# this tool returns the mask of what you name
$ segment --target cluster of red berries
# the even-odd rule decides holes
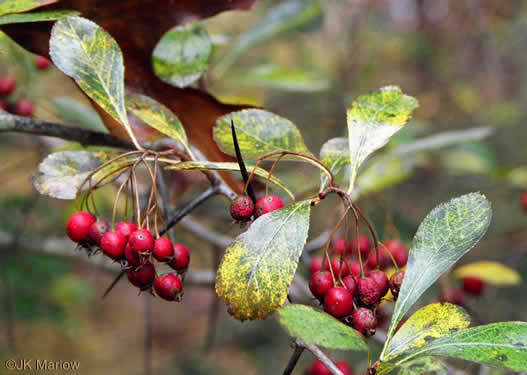
[[[152,286],[158,296],[168,301],[180,301],[183,295],[183,283],[180,275],[184,274],[188,267],[190,259],[189,249],[181,243],[173,244],[168,238],[160,237],[156,239],[148,229],[141,229],[135,224],[131,222],[119,222],[112,232],[108,222],[101,220],[96,220],[95,216],[87,212],[79,212],[72,215],[68,221],[66,228],[68,238],[84,247],[100,249],[105,255],[114,260],[120,262],[126,271],[129,282],[141,290],[152,291]],[[154,261],[166,263],[177,272],[157,276]]]
[[[344,239],[340,238],[335,241],[332,248],[334,255],[328,263],[321,255],[313,257],[310,264],[311,277],[309,286],[312,293],[323,305],[326,312],[350,325],[367,337],[374,335],[377,325],[376,309],[382,298],[391,290],[393,297],[397,298],[404,276],[404,271],[397,271],[389,280],[383,269],[387,267],[389,259],[389,255],[379,249],[379,265],[377,265],[377,257],[376,252],[372,250],[371,243],[367,237],[361,236],[356,247],[347,243]],[[408,259],[408,251],[400,241],[396,240],[386,241],[386,247],[393,257],[398,266],[405,266]],[[361,273],[359,261],[353,261],[352,257],[357,256],[359,252],[363,258],[368,259]]]
[[[265,214],[284,207],[284,203],[278,196],[272,195],[266,195],[260,198],[254,203],[250,197],[246,195],[240,195],[231,202],[231,216],[234,220],[243,222],[251,220],[252,217],[258,217]]]
[[[330,370],[320,361],[316,359],[306,370],[304,375],[331,375]],[[343,361],[339,361],[335,363],[335,364],[338,369],[345,375],[352,375],[354,374],[351,367],[347,362]]]
[[[10,103],[6,100],[0,98],[0,109],[4,111],[27,117],[31,117],[33,115],[34,107],[32,102],[26,99],[19,100],[15,103]],[[17,85],[16,79],[10,75],[0,76],[0,97],[8,98],[15,90]],[[43,56],[37,56],[35,60],[35,65],[38,70],[47,70],[52,62]]]
[[[467,276],[462,279],[461,287],[449,287],[445,288],[441,291],[440,298],[440,302],[446,302],[454,304],[461,306],[465,306],[466,300],[466,295],[476,296],[480,296],[484,291],[486,287],[485,283],[482,279],[475,277],[469,277]]]

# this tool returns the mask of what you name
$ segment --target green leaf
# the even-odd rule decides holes
[[[41,194],[58,199],[75,199],[77,191],[88,175],[108,161],[119,155],[117,152],[97,151],[64,151],[48,155],[39,166],[39,175],[32,177],[32,183],[36,190]],[[96,172],[83,187],[84,190],[98,183],[108,174],[112,174],[110,178],[105,178],[104,183],[111,182],[121,174],[124,170],[122,168],[131,162],[129,158],[122,158]]]
[[[54,21],[66,16],[75,16],[80,14],[79,12],[70,10],[58,10],[56,11],[47,11],[26,13],[10,14],[0,16],[0,25],[20,23],[42,22],[49,21]]]
[[[127,96],[127,109],[136,117],[142,121],[165,135],[178,141],[185,149],[190,156],[194,157],[192,152],[189,146],[187,136],[184,127],[176,115],[169,109],[165,106],[151,98],[143,95],[133,95],[131,96]]]
[[[352,328],[342,323],[336,319],[325,313],[317,311],[311,307],[297,304],[283,306],[278,312],[278,317],[280,322],[286,329],[290,335],[307,343],[321,346],[330,349],[354,350],[361,351],[367,351],[368,347],[361,336]]]
[[[398,87],[392,86],[388,86],[383,88],[377,93],[361,96],[354,101],[351,108],[347,112],[349,149],[351,164],[351,168],[350,185],[348,191],[352,191],[356,176],[359,168],[363,161],[372,153],[386,144],[391,136],[402,128],[410,117],[411,113],[417,108],[418,103],[415,98],[405,95]]]
[[[423,347],[401,361],[405,362],[413,358],[425,355],[444,356],[476,362],[509,369],[515,371],[527,371],[527,323],[523,322],[501,322],[480,326],[459,331],[445,337],[436,340]]]
[[[206,29],[198,22],[192,22],[184,25],[173,28],[165,33],[154,49],[152,59],[153,69],[156,75],[163,81],[169,84],[182,88],[188,86],[198,80],[203,73],[208,69],[209,63],[212,53],[212,45]]]
[[[195,170],[204,171],[209,170],[234,171],[238,172],[240,169],[238,162],[219,162],[197,161],[188,161],[168,166],[167,169],[176,170]],[[291,199],[295,200],[294,194],[283,183],[280,179],[272,175],[269,181],[279,187],[288,194]],[[265,169],[257,168],[254,174],[265,179],[267,179],[269,175]],[[255,166],[247,165],[246,166],[248,173],[250,173],[254,170]]]
[[[245,73],[238,81],[242,84],[246,84],[260,86],[268,88],[275,89],[299,92],[314,92],[326,90],[329,86],[329,81],[317,73],[296,69],[287,69],[271,64],[258,66]]]
[[[337,175],[345,166],[350,164],[349,151],[348,139],[341,137],[331,139],[324,144],[321,149],[320,154],[320,160],[331,170],[334,175]],[[326,175],[322,173],[321,178],[322,184],[321,191],[327,183],[328,179]]]
[[[479,193],[471,193],[454,199],[447,203],[443,203],[432,210],[422,222],[414,238],[409,253],[409,259],[405,271],[405,275],[392,317],[381,359],[385,358],[390,344],[390,340],[398,323],[420,296],[449,268],[454,264],[480,240],[487,230],[491,217],[491,207],[487,199]]]
[[[448,169],[449,173],[453,175],[482,174],[488,174],[496,168],[497,164],[496,157],[489,145],[479,142],[473,142],[460,145],[451,150],[447,150],[441,153],[441,162],[444,167]]]
[[[114,39],[106,32],[92,21],[79,17],[66,17],[56,22],[52,29],[50,41],[50,55],[55,65],[64,73],[72,78],[86,94],[114,118],[123,125],[132,139],[136,142],[127,117],[124,98],[124,69],[122,53]]]
[[[444,375],[448,375],[448,370],[444,363],[438,359],[433,357],[420,357],[401,365],[402,369],[399,371],[399,375],[416,375],[429,374]]]
[[[0,0],[0,15],[12,13],[18,13],[28,11],[40,7],[55,3],[60,0]]]
[[[297,269],[298,261],[304,247],[308,235],[311,201],[301,201],[263,215],[253,222],[248,230],[237,237],[227,249],[217,273],[216,284],[216,293],[228,303],[230,313],[236,318],[241,320],[250,319],[264,319],[283,305],[286,301],[289,286]]]
[[[57,111],[60,118],[64,121],[69,124],[82,126],[95,131],[108,132],[102,121],[96,111],[89,107],[79,102],[68,97],[57,97],[50,100]]]
[[[461,307],[446,303],[437,303],[425,306],[412,315],[399,329],[390,341],[390,345],[383,359],[385,361],[389,361],[399,356],[413,351],[425,345],[432,340],[448,335],[455,331],[466,328],[470,325],[470,317]]]
[[[464,265],[456,269],[453,274],[456,278],[473,277],[479,278],[490,284],[497,286],[506,286],[517,285],[521,283],[521,275],[515,270],[500,263],[488,261],[481,261]]]
[[[221,62],[218,68],[218,74],[221,75],[242,55],[249,49],[274,37],[290,32],[305,29],[321,21],[323,14],[323,9],[319,2],[315,0],[289,0],[275,6],[269,10],[260,22],[240,37],[240,38]]]
[[[231,127],[231,118],[234,123],[238,141],[243,157],[249,159],[256,159],[263,155],[278,151],[289,151],[303,153],[310,153],[305,144],[299,131],[293,123],[287,119],[279,116],[267,111],[258,109],[248,109],[230,113],[217,119],[214,131],[214,139],[222,151],[235,156]]]

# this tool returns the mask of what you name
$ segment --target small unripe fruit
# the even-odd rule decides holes
[[[342,279],[342,283],[343,283],[345,288],[354,296],[356,295],[357,289],[357,284],[355,276],[351,275],[348,275]]]
[[[365,278],[359,279],[358,284],[358,295],[360,300],[366,305],[373,305],[377,304],[380,300],[381,296],[380,295],[380,288],[373,279],[367,277]]]
[[[66,227],[67,235],[72,241],[77,243],[84,242],[88,241],[89,237],[89,229],[91,225],[95,222],[95,217],[91,214],[87,212],[82,211],[72,215],[68,221]]]
[[[459,289],[451,287],[449,287],[444,289],[441,293],[440,297],[440,301],[458,305],[461,306],[465,305],[465,295],[463,291]]]
[[[386,273],[380,270],[372,270],[367,273],[367,276],[370,278],[378,285],[380,298],[386,295],[389,289],[389,281],[387,276]]]
[[[340,257],[332,257],[330,261],[332,271],[335,276],[338,276],[339,274],[343,277],[349,274],[350,272],[349,268],[346,261],[343,258],[341,262]],[[325,269],[329,271],[330,269],[328,262],[327,264],[326,262]]]
[[[313,256],[311,259],[310,263],[309,268],[310,273],[313,274],[316,272],[320,271],[322,268],[323,259],[325,259],[321,256]]]
[[[377,325],[377,320],[372,310],[365,308],[360,308],[352,312],[352,324],[353,328],[362,333],[365,337],[369,337],[375,334],[376,329]]]
[[[337,318],[343,317],[351,314],[353,310],[353,297],[351,293],[342,287],[335,287],[328,290],[324,298],[324,310],[331,315]]]
[[[124,258],[125,247],[127,243],[126,238],[117,232],[107,232],[102,238],[100,242],[100,246],[104,253],[106,255],[112,259],[117,260]]]
[[[382,269],[386,268],[386,266],[390,263],[390,259],[389,256],[384,249],[380,248],[379,249],[379,268]],[[368,259],[367,263],[369,268],[371,269],[376,268],[377,264],[377,260],[376,251],[372,251]]]
[[[169,264],[171,268],[172,268],[180,273],[186,271],[189,265],[190,259],[190,253],[188,248],[184,245],[180,243],[176,243],[173,247],[174,253],[173,257]]]
[[[371,249],[371,244],[370,239],[366,236],[363,235],[359,237],[359,245],[356,238],[351,241],[352,251],[353,254],[358,256],[357,247],[358,245],[360,250],[362,259],[367,259],[370,253]]]
[[[30,117],[32,116],[34,111],[34,107],[32,103],[28,100],[21,100],[15,104],[15,107],[14,112],[18,115],[26,117]]]
[[[128,240],[131,233],[135,232],[138,228],[137,224],[130,222],[120,222],[115,226],[115,231],[120,233]]]
[[[250,197],[246,195],[240,195],[232,201],[231,206],[231,217],[238,221],[246,221],[250,219],[254,213],[255,209],[254,203]]]
[[[343,361],[339,361],[335,363],[336,367],[344,374],[342,375],[354,375],[354,374],[351,367],[347,362]]]
[[[153,248],[154,244],[154,238],[152,234],[149,230],[145,229],[140,229],[130,234],[129,240],[131,247],[135,250],[140,254],[147,254],[151,252]]]
[[[527,210],[527,189],[523,191],[521,195],[521,206],[526,212]]]
[[[330,370],[319,360],[315,360],[307,370],[305,374],[306,375],[332,375]]]
[[[316,299],[322,300],[329,289],[331,289],[334,285],[332,277],[329,272],[320,272],[320,271],[313,274],[310,280],[309,285],[310,290]]]
[[[405,272],[404,271],[400,271],[395,273],[391,276],[389,284],[390,288],[390,290],[395,300],[397,299],[399,294],[400,290],[404,277]]]
[[[127,271],[127,276],[129,281],[135,286],[143,290],[150,288],[155,278],[155,268],[151,262],[147,261],[145,263],[136,268],[129,268]]]
[[[13,78],[9,76],[3,76],[1,77],[0,78],[0,96],[8,96],[15,90],[16,86],[16,80]]]
[[[35,65],[37,69],[42,70],[47,70],[49,67],[51,63],[51,61],[45,57],[40,55],[35,57]]]
[[[340,237],[335,240],[333,244],[332,249],[333,253],[334,253],[339,256],[343,254],[345,255],[349,255],[351,251],[352,248],[351,243],[345,240],[345,238]]]
[[[154,284],[154,289],[157,295],[162,298],[169,301],[181,301],[183,294],[183,285],[180,279],[177,275],[173,273],[169,273],[161,276],[155,279]]]
[[[391,253],[398,266],[402,267],[406,265],[408,260],[408,250],[400,240],[396,239],[393,239],[386,241],[385,246]]]
[[[174,253],[173,245],[169,238],[161,237],[155,240],[152,254],[156,260],[162,262],[166,262],[170,260]]]
[[[109,223],[103,220],[100,220],[95,222],[90,226],[88,235],[90,243],[95,245],[100,246],[102,237],[107,233],[110,228]]]
[[[256,214],[258,217],[265,214],[284,207],[283,201],[277,196],[273,195],[267,195],[257,200],[255,208],[256,208]]]
[[[463,288],[465,292],[477,296],[482,294],[485,288],[485,283],[482,279],[475,277],[465,277],[463,280]]]

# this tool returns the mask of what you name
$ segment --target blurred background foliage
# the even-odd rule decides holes
[[[262,0],[249,12],[226,12],[203,22],[214,44],[212,64],[201,84],[222,101],[258,105],[292,120],[299,128],[309,149],[316,153],[327,139],[346,135],[345,111],[355,97],[391,83],[400,86],[405,92],[419,99],[420,106],[411,122],[365,167],[376,190],[359,198],[359,202],[383,239],[398,235],[408,243],[425,214],[438,203],[470,191],[483,191],[493,204],[494,216],[488,235],[461,263],[490,259],[509,265],[525,276],[527,269],[527,216],[518,205],[521,191],[527,187],[527,150],[525,143],[527,59],[527,4],[521,1],[475,0],[456,1],[412,0],[387,1],[375,0],[276,1]],[[62,242],[65,219],[75,210],[74,203],[41,198],[32,189],[30,179],[41,159],[52,150],[80,147],[54,139],[7,134],[0,136],[1,171],[0,192],[1,309],[0,322],[0,357],[43,358],[81,361],[80,374],[143,374],[146,298],[126,283],[119,283],[105,301],[100,296],[116,274],[101,266],[97,255],[87,262],[85,254],[76,251],[71,243]],[[272,317],[262,322],[238,322],[230,318],[221,303],[214,334],[210,311],[216,299],[213,287],[186,287],[184,302],[177,304],[154,300],[152,313],[153,369],[155,374],[281,374],[291,353],[290,340]],[[0,73],[14,75],[19,85],[9,100],[30,99],[35,105],[35,117],[102,130],[103,125],[73,83],[56,69],[40,72],[35,69],[32,56],[3,36],[0,41]],[[522,285],[509,288],[489,288],[482,297],[469,300],[468,307],[477,323],[507,320],[527,320],[527,289]],[[441,149],[415,153],[384,163],[381,157],[422,137],[477,127],[492,127],[491,136]],[[191,215],[202,224],[232,238],[241,230],[231,224],[226,200],[214,199]],[[318,170],[282,162],[276,173],[299,195],[313,193],[319,180]],[[191,270],[212,268],[218,249],[178,226],[175,236],[192,249]],[[335,223],[338,202],[332,198],[313,210],[311,232],[312,239]],[[116,187],[108,186],[97,193],[98,207],[109,216]],[[177,207],[192,199],[192,191],[181,194],[181,174],[170,179],[169,187],[175,192]],[[352,360],[357,372],[365,371],[367,359],[350,353],[334,352],[334,358]],[[302,10],[301,17],[283,17],[286,8]],[[459,367],[467,373],[477,372],[478,366],[462,363]],[[306,353],[295,373],[300,374],[311,359]],[[424,296],[423,303],[437,298],[437,286]],[[439,284],[456,284],[447,275]],[[47,251],[55,245],[63,247],[61,252]],[[307,275],[305,264],[298,271]],[[380,158],[380,168],[372,168]]]

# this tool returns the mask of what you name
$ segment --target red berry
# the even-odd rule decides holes
[[[131,247],[135,250],[140,254],[146,254],[150,253],[153,248],[154,244],[154,238],[152,234],[149,230],[145,229],[140,229],[130,234],[129,240]]]
[[[342,282],[347,290],[353,295],[355,295],[357,291],[357,284],[355,276],[351,275],[348,275],[342,279]]]
[[[90,226],[88,235],[90,243],[94,244],[95,245],[100,246],[101,240],[103,236],[107,233],[110,228],[109,223],[103,220],[100,220],[95,222]]]
[[[313,274],[311,278],[309,283],[309,287],[312,293],[317,299],[322,300],[329,289],[334,286],[333,279],[329,272],[320,271]]]
[[[321,256],[313,256],[311,259],[310,263],[309,268],[310,273],[313,274],[316,272],[320,271],[322,268],[323,259],[325,259]]]
[[[465,277],[463,280],[463,288],[465,292],[474,295],[481,295],[483,292],[485,288],[485,283],[482,279],[475,277]]]
[[[386,295],[389,289],[389,281],[387,276],[386,273],[380,270],[372,270],[367,273],[367,277],[371,278],[378,286],[379,290],[379,294],[381,298],[382,297]]]
[[[6,112],[8,112],[9,108],[7,103],[5,101],[1,100],[0,101],[0,109]]]
[[[26,117],[30,117],[33,115],[34,107],[32,103],[28,100],[21,100],[15,104],[15,107],[14,112],[18,115]]]
[[[332,249],[335,254],[340,256],[340,255],[344,254],[345,255],[349,255],[351,251],[352,247],[350,243],[343,238],[341,237],[335,240],[333,244]]]
[[[250,197],[246,195],[240,195],[232,201],[231,206],[231,217],[236,220],[241,221],[245,221],[250,219],[254,212],[255,208],[254,203]]]
[[[527,210],[527,189],[523,191],[521,195],[521,206],[526,212]]]
[[[341,261],[340,257],[332,257],[330,261],[332,271],[335,276],[338,276],[339,274],[343,277],[349,274],[350,272],[349,268],[346,261],[344,259]],[[330,270],[329,263],[326,263],[325,268],[325,269],[329,271]]]
[[[156,260],[162,262],[166,262],[170,260],[174,253],[173,244],[169,239],[164,237],[157,238],[154,243],[154,246],[152,254]]]
[[[335,363],[337,368],[344,374],[342,375],[354,375],[354,374],[351,367],[347,362],[343,361],[339,361]]]
[[[166,300],[171,301],[181,301],[183,294],[183,285],[180,279],[177,275],[173,273],[169,273],[161,276],[155,279],[154,284],[154,289],[158,296]]]
[[[68,221],[66,227],[67,235],[72,241],[77,243],[82,242],[88,241],[89,237],[89,229],[91,225],[95,222],[95,217],[91,214],[87,212],[79,212],[72,215]]]
[[[402,267],[406,265],[408,260],[408,250],[401,241],[397,239],[394,239],[386,241],[385,245],[389,251],[390,251],[396,262],[399,267]]]
[[[369,305],[373,305],[377,304],[380,300],[381,296],[380,295],[380,288],[373,279],[368,277],[359,279],[358,284],[358,294],[359,298],[364,304]]]
[[[342,287],[335,287],[328,290],[324,298],[324,310],[331,315],[337,318],[349,315],[353,310],[353,295],[349,291]]]
[[[101,238],[100,245],[105,255],[115,260],[121,260],[124,256],[125,247],[127,243],[126,238],[121,234],[117,232],[108,232]]]
[[[36,56],[35,63],[36,68],[40,70],[47,70],[49,67],[51,63],[51,61],[45,57],[38,55],[40,56]]]
[[[352,312],[352,324],[353,328],[362,333],[365,337],[369,337],[375,334],[376,329],[377,325],[377,320],[374,313],[370,309],[364,308],[360,308]]]
[[[284,207],[282,200],[278,196],[272,195],[267,195],[257,200],[255,208],[256,208],[256,216],[260,216],[278,209]]]
[[[404,278],[405,273],[404,271],[400,271],[395,273],[391,276],[389,284],[391,292],[395,300],[397,299],[399,294],[402,283]]]
[[[361,276],[360,275],[360,264],[357,260],[356,262],[352,262],[350,265],[351,274],[352,274],[357,277]]]
[[[137,231],[138,227],[137,225],[131,222],[120,222],[115,226],[115,231],[120,233],[128,240],[131,233]]]
[[[371,243],[368,237],[366,236],[360,236],[359,239],[359,244],[357,243],[357,239],[353,239],[351,242],[352,249],[352,253],[358,256],[357,247],[358,245],[361,253],[362,259],[367,259],[370,253],[371,249]]]
[[[447,288],[445,288],[441,293],[440,297],[440,301],[454,304],[462,306],[465,304],[465,295],[463,291],[459,289],[451,287]]]
[[[177,243],[173,245],[174,255],[172,259],[169,264],[171,268],[181,273],[185,271],[188,267],[190,259],[190,253],[188,248],[184,245],[180,243]]]
[[[9,76],[3,76],[1,77],[0,78],[0,96],[8,96],[15,90],[16,86],[16,80],[13,78]]]
[[[390,260],[389,256],[384,249],[380,248],[379,249],[379,267],[380,269],[384,269],[390,262]],[[376,268],[377,264],[377,260],[376,253],[375,251],[372,251],[368,259],[367,263],[369,268],[371,269]]]
[[[127,271],[127,276],[129,281],[135,286],[143,290],[150,288],[155,278],[155,269],[152,263],[148,261],[136,268],[129,268]]]
[[[306,375],[331,375],[331,373],[323,363],[319,360],[315,360],[311,365],[306,372]]]
[[[130,245],[129,241],[125,247],[124,254],[127,261],[130,266],[137,267],[146,262],[148,258],[142,256],[130,246]]]

